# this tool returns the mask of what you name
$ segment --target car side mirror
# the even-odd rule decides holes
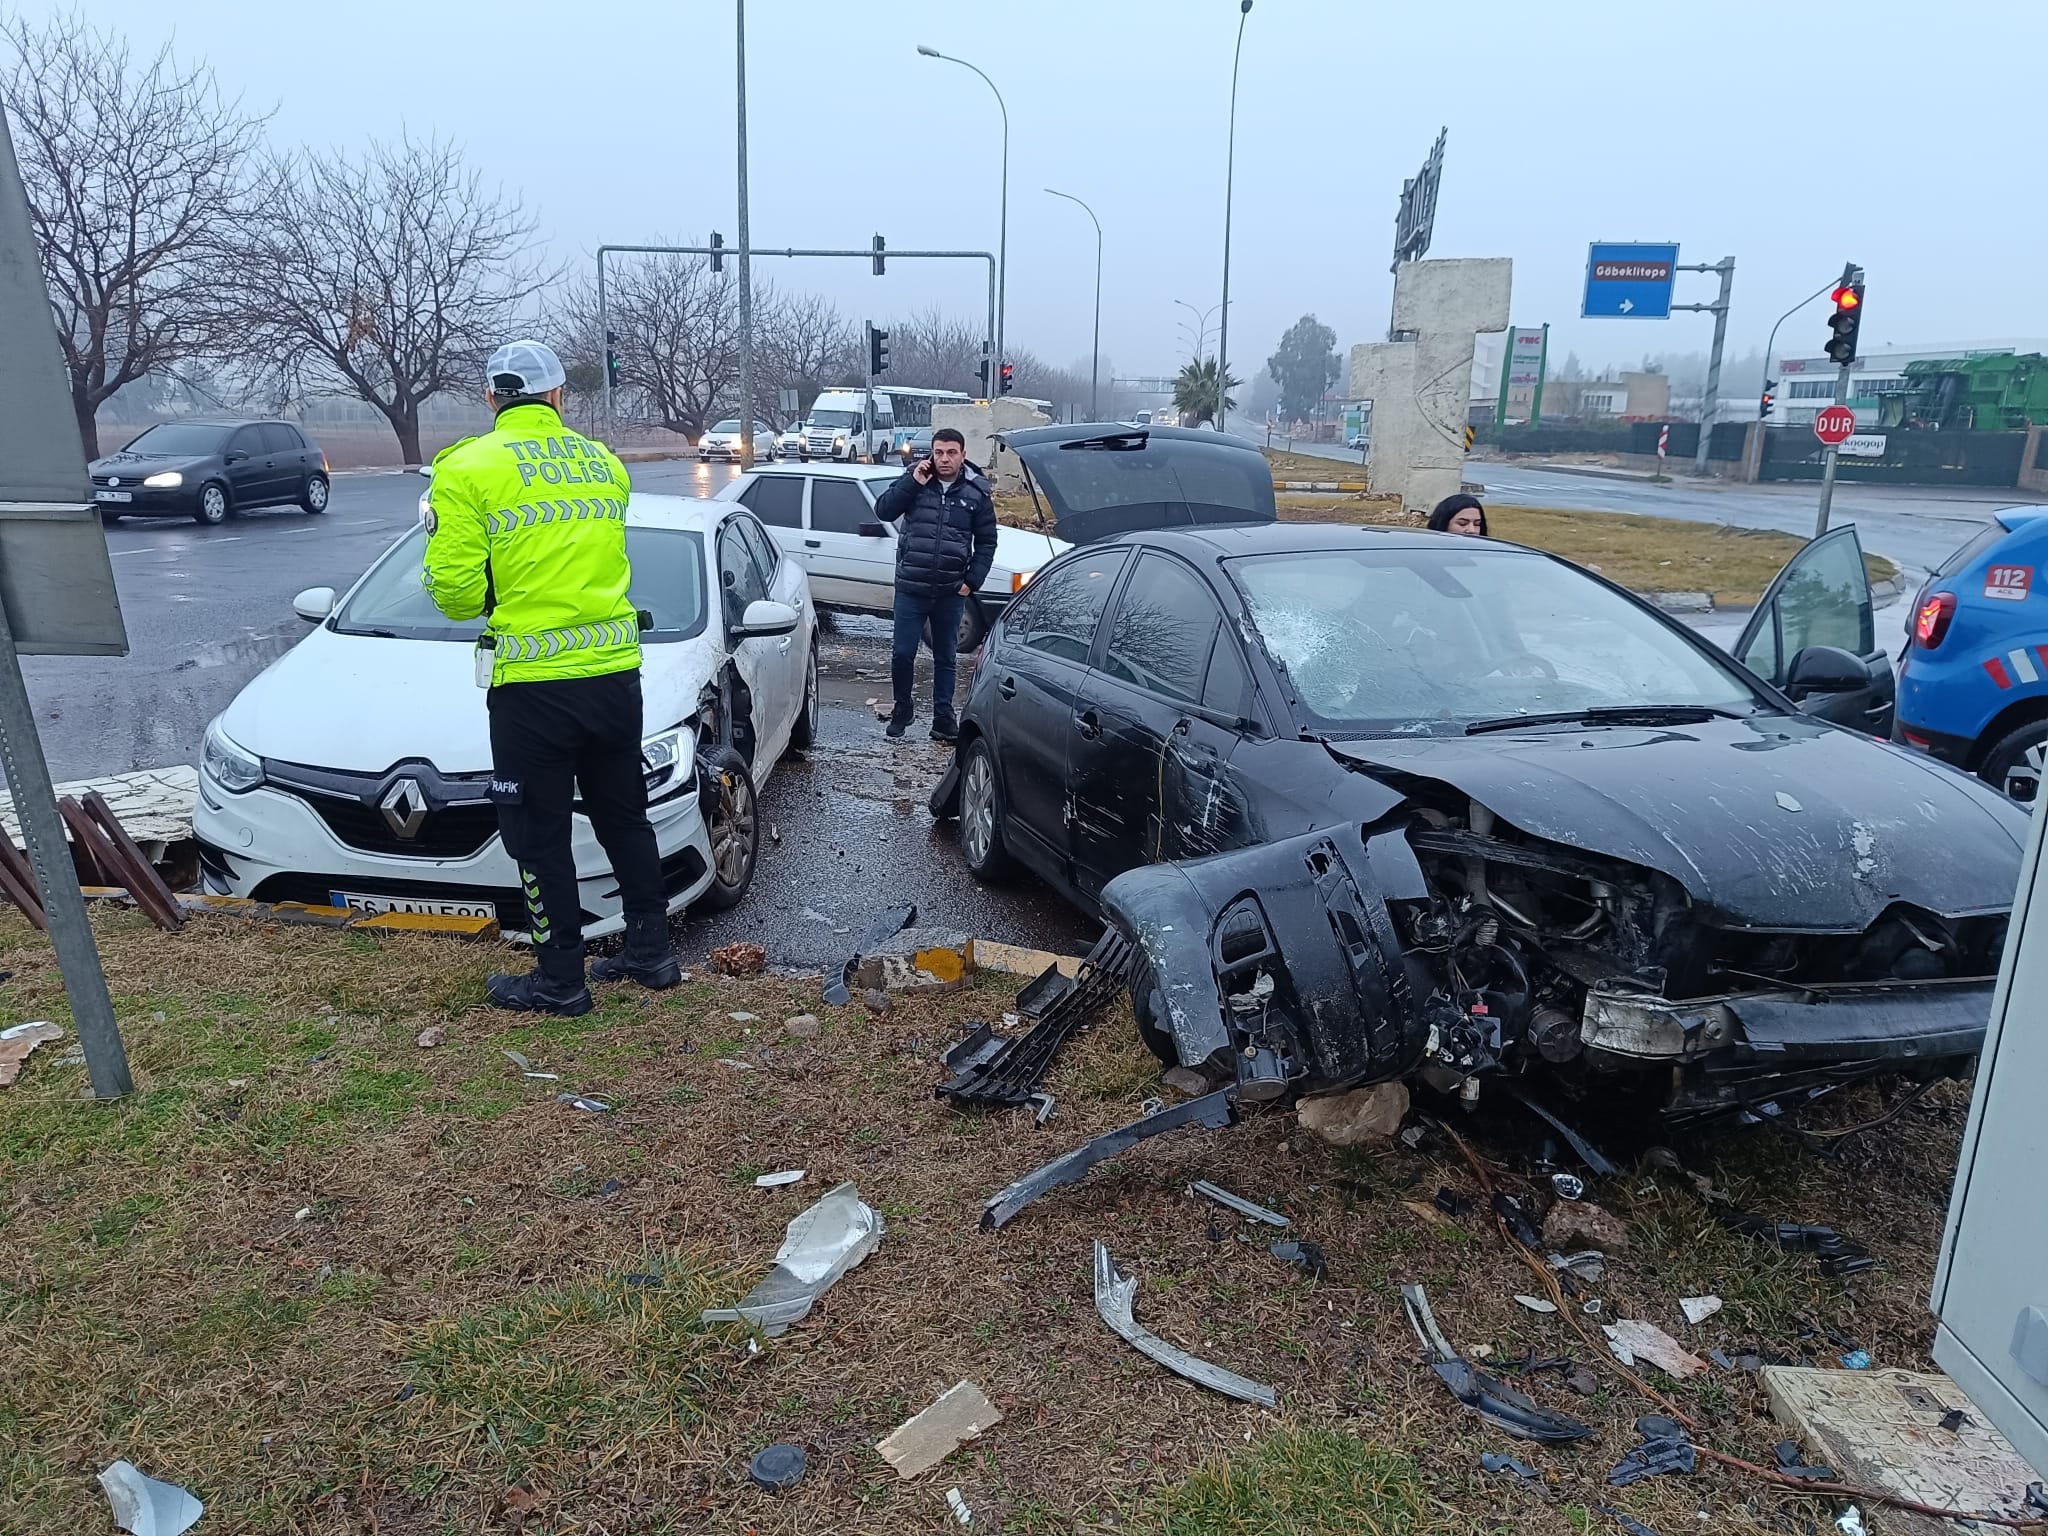
[[[1870,670],[1861,658],[1842,648],[1824,645],[1804,647],[1793,659],[1786,687],[1787,693],[1797,701],[1811,695],[1831,695],[1854,691],[1869,686]]]
[[[732,639],[769,638],[793,634],[799,623],[797,611],[787,604],[763,598],[749,603],[739,624],[731,630]]]
[[[232,465],[246,461],[251,456],[247,452],[240,450],[229,450],[224,455],[223,460],[224,464]]]
[[[887,530],[884,524],[878,521],[863,522],[858,526],[856,531],[858,536],[866,538],[884,538],[887,534]]]
[[[309,623],[319,623],[331,616],[336,605],[337,597],[336,589],[330,586],[319,586],[300,591],[292,600],[293,611],[303,620]]]
[[[419,476],[431,479],[433,475],[433,466],[430,464],[422,464],[415,471]]]

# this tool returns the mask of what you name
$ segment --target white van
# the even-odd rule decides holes
[[[895,422],[890,398],[880,389],[872,395],[872,416],[868,415],[870,397],[864,390],[827,390],[816,397],[805,424],[803,459],[828,460],[839,462],[879,462],[892,447]]]

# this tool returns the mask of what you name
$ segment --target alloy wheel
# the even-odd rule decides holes
[[[751,785],[743,776],[722,773],[718,776],[709,829],[715,878],[728,889],[745,884],[751,866],[756,828],[756,813]]]
[[[970,756],[964,772],[961,797],[961,832],[963,845],[971,866],[979,868],[987,863],[994,843],[996,811],[993,773],[986,753],[978,751]]]

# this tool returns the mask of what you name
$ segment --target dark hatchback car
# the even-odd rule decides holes
[[[1873,708],[1875,683],[1853,646],[1803,643],[1778,688],[1629,593],[1557,557],[1501,542],[1408,530],[1277,523],[1264,458],[1211,433],[1064,426],[1008,435],[1057,534],[1082,546],[1042,569],[989,634],[963,715],[956,762],[932,797],[979,879],[1020,863],[1120,930],[1140,955],[1130,982],[1139,1029],[1154,1052],[1251,1101],[1409,1076],[1467,1098],[1532,1071],[1594,1107],[1638,1100],[1684,1122],[1783,1106],[1878,1070],[1957,1071],[1979,1049],[2020,862],[2025,815],[1981,783],[1850,728]],[[1841,560],[1841,547],[1817,541],[1786,569],[1765,614],[1774,636],[1868,635],[1869,591],[1817,578],[1802,562]]]
[[[155,424],[117,452],[96,460],[89,466],[94,499],[104,518],[188,516],[213,526],[238,513],[267,506],[298,505],[310,513],[325,513],[330,493],[329,470],[323,453],[296,424],[284,421],[184,420]]]

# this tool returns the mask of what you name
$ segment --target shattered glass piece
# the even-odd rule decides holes
[[[1098,1240],[1094,1245],[1096,1309],[1110,1328],[1143,1354],[1189,1380],[1235,1399],[1271,1407],[1278,1405],[1275,1390],[1189,1354],[1153,1335],[1135,1322],[1133,1306],[1138,1280],[1121,1274],[1104,1245]]]
[[[1732,1370],[1736,1368],[1733,1361],[1722,1348],[1716,1347],[1709,1351],[1708,1358],[1716,1365],[1725,1370]]]
[[[1834,1522],[1836,1528],[1846,1536],[1867,1536],[1867,1531],[1858,1507],[1850,1504]]]
[[[1459,1401],[1512,1436],[1544,1443],[1560,1443],[1587,1438],[1596,1433],[1591,1426],[1541,1407],[1531,1399],[1462,1359],[1455,1358],[1435,1363],[1432,1368]]]
[[[755,1179],[755,1186],[759,1188],[777,1188],[801,1182],[807,1173],[802,1168],[762,1174]]]
[[[1281,1228],[1290,1225],[1287,1217],[1269,1208],[1258,1205],[1207,1180],[1199,1180],[1187,1187],[1190,1195],[1211,1200],[1248,1218]]]
[[[1519,1293],[1512,1298],[1520,1305],[1533,1312],[1544,1314],[1555,1314],[1558,1309],[1555,1304],[1547,1299]]]
[[[1714,1294],[1696,1297],[1681,1298],[1680,1307],[1688,1323],[1696,1325],[1720,1311],[1723,1305],[1722,1299]]]
[[[1274,1257],[1292,1265],[1310,1279],[1319,1281],[1327,1278],[1327,1261],[1321,1246],[1311,1241],[1290,1239],[1274,1242],[1268,1252]]]
[[[757,1326],[772,1338],[808,1314],[819,1297],[875,1249],[887,1227],[881,1214],[860,1200],[856,1186],[849,1182],[836,1187],[790,1221],[772,1269],[736,1308],[705,1308],[703,1322],[735,1322]]]
[[[557,1101],[564,1103],[583,1111],[595,1113],[609,1113],[612,1107],[603,1101],[595,1098],[567,1092],[557,1094]]]
[[[1803,811],[1803,806],[1795,797],[1783,791],[1778,791],[1775,795],[1776,803],[1784,810],[1795,813]]]
[[[115,1525],[135,1536],[180,1536],[199,1520],[205,1506],[186,1489],[150,1478],[126,1460],[116,1460],[97,1475],[108,1500]]]
[[[1517,1458],[1496,1453],[1488,1452],[1482,1454],[1481,1461],[1482,1469],[1488,1472],[1510,1472],[1525,1480],[1536,1480],[1538,1476],[1536,1469]]]

